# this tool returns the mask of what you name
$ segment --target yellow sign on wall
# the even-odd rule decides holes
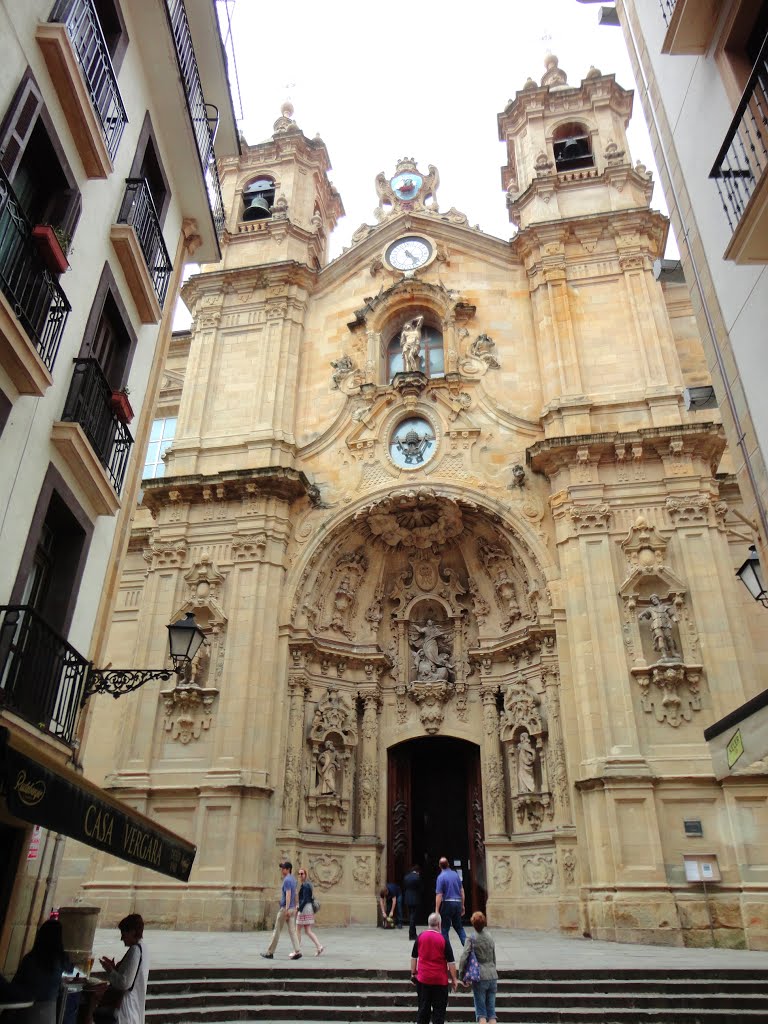
[[[737,729],[729,741],[726,748],[728,767],[732,769],[737,760],[741,757],[744,752],[744,746],[741,731]]]

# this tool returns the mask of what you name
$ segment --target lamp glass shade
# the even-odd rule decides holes
[[[170,653],[174,662],[181,660],[192,661],[204,639],[204,634],[197,625],[193,613],[188,612],[183,619],[167,626],[169,634]]]
[[[737,576],[745,585],[754,599],[765,603],[767,597],[762,568],[754,546],[750,546],[748,558],[736,572]]]

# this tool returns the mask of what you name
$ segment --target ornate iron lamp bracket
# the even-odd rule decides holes
[[[85,705],[88,699],[95,694],[100,693],[110,694],[116,699],[125,694],[135,691],[146,683],[152,681],[167,681],[178,673],[173,669],[100,669],[90,668],[81,701],[81,707]]]

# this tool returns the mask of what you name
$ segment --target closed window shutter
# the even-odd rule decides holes
[[[40,111],[43,105],[42,96],[33,78],[29,76],[23,81],[5,118],[0,136],[0,163],[8,177],[12,181]]]

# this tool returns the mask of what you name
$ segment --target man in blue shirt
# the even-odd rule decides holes
[[[299,947],[295,921],[297,899],[296,886],[296,880],[292,873],[292,862],[286,861],[279,864],[283,878],[281,890],[280,905],[277,915],[271,940],[266,952],[259,954],[266,959],[272,959],[274,955],[284,923],[287,925],[289,936],[293,945],[293,952],[289,955],[289,959],[296,960],[302,957]]]
[[[462,881],[457,872],[450,868],[448,858],[442,857],[439,861],[441,872],[437,877],[435,911],[441,915],[442,934],[447,941],[451,925],[458,935],[463,947],[466,939],[466,934],[462,922],[465,906],[465,896]]]

